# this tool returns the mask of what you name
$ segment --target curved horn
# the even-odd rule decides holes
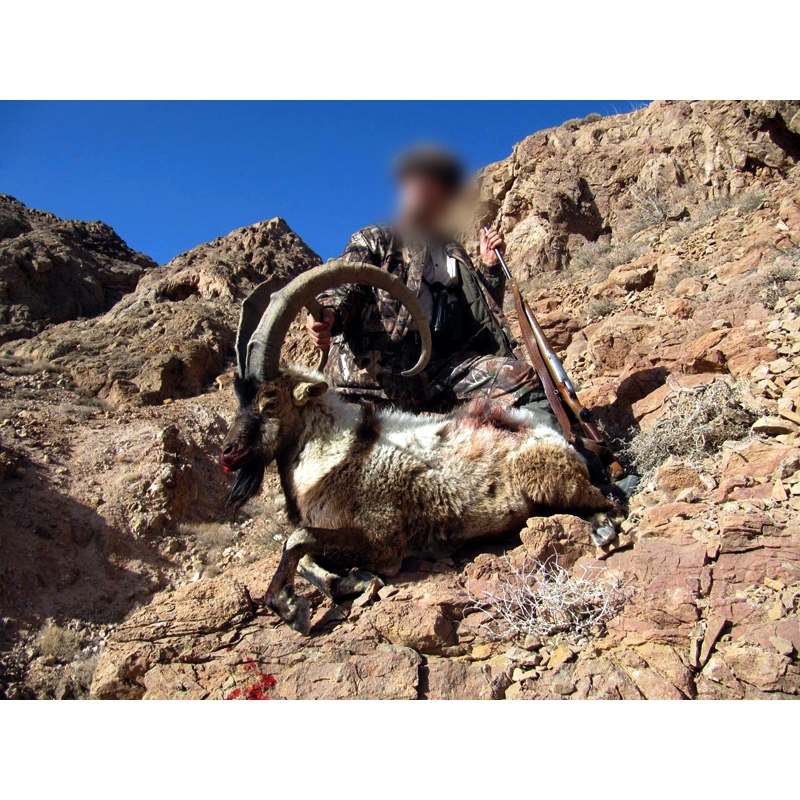
[[[248,344],[269,304],[273,293],[277,292],[289,283],[291,279],[288,275],[270,279],[258,285],[245,299],[242,304],[236,340],[237,371],[241,379],[246,377],[247,351]]]
[[[406,306],[418,328],[422,344],[419,360],[414,367],[401,373],[407,377],[417,375],[427,364],[432,354],[432,342],[429,323],[425,312],[417,297],[401,280],[388,272],[371,265],[348,262],[340,260],[331,260],[325,265],[311,269],[300,275],[283,288],[273,294],[270,302],[247,346],[246,373],[262,381],[271,379],[278,374],[281,347],[291,324],[297,314],[307,305],[313,305],[314,299],[320,293],[343,284],[357,284],[370,286],[386,291]]]

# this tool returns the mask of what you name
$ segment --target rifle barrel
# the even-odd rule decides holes
[[[577,394],[562,364],[555,354],[544,333],[523,298],[522,307],[539,346],[540,353],[544,355],[550,371],[557,383],[561,385],[569,396],[569,400],[574,403],[578,402]],[[516,287],[516,282],[503,256],[497,248],[492,248],[499,260],[507,280]],[[485,225],[484,231],[488,236],[490,229]]]

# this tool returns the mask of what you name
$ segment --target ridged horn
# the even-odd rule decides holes
[[[313,306],[316,296],[323,292],[343,284],[366,285],[386,291],[402,303],[409,311],[419,331],[422,346],[418,361],[414,367],[401,373],[406,377],[417,375],[425,368],[432,354],[432,342],[429,323],[424,310],[417,297],[401,280],[388,272],[367,264],[354,263],[341,260],[331,260],[325,265],[308,270],[277,291],[273,292],[269,303],[247,345],[245,376],[263,381],[272,379],[278,375],[281,348],[292,321],[304,307]]]
[[[238,374],[242,378],[246,378],[247,356],[247,347],[262,317],[269,305],[272,294],[280,290],[291,281],[291,277],[283,276],[270,279],[258,285],[245,299],[242,304],[236,340],[236,353]]]

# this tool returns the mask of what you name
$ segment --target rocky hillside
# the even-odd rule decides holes
[[[639,112],[602,118],[596,115],[570,121],[561,126],[536,133],[516,145],[510,158],[487,167],[480,173],[480,196],[469,238],[474,248],[476,225],[498,223],[507,236],[510,264],[520,277],[566,268],[586,242],[626,241],[654,223],[685,220],[693,209],[740,194],[754,184],[768,183],[786,177],[800,158],[800,106],[794,101],[696,102],[656,102]]]
[[[32,209],[8,195],[0,195],[0,343],[32,336],[50,324],[85,317],[92,317],[107,310],[135,287],[145,271],[157,266],[151,259],[130,249],[110,227],[100,222],[84,222],[61,219],[52,214]]]
[[[208,392],[187,399],[141,407],[140,393],[106,392],[117,408],[80,407],[70,360],[39,368],[30,358],[60,358],[28,347],[55,347],[61,332],[93,329],[131,301],[131,295],[98,319],[51,327],[19,349],[1,377],[5,489],[19,499],[11,514],[24,544],[0,582],[6,618],[5,691],[10,696],[85,696],[90,678],[97,698],[753,698],[794,698],[800,689],[800,279],[800,184],[798,103],[657,103],[631,114],[575,120],[525,139],[507,160],[487,167],[480,176],[477,222],[497,223],[507,235],[511,266],[575,380],[632,469],[643,476],[617,540],[596,549],[585,522],[569,515],[533,519],[504,546],[471,549],[436,562],[407,561],[401,576],[337,607],[300,581],[314,612],[311,638],[300,637],[259,606],[287,531],[274,478],[261,499],[237,525],[211,523],[211,507],[224,490],[214,464],[215,449],[233,405],[228,391]]]
[[[1,620],[0,687],[10,680],[14,697],[19,674],[28,674],[25,696],[80,696],[87,691],[96,652],[112,627],[161,588],[177,586],[210,567],[208,553],[215,559],[247,529],[253,541],[248,553],[273,552],[276,546],[274,525],[267,519],[219,525],[219,514],[228,486],[218,466],[218,449],[235,405],[231,391],[221,392],[214,379],[230,372],[239,302],[257,283],[272,275],[289,274],[319,264],[319,259],[279,218],[244,228],[176,257],[167,265],[149,270],[136,289],[99,317],[52,325],[27,341],[7,343],[0,358],[0,479],[3,483],[4,511],[0,525],[0,616]],[[45,628],[55,643],[41,644],[37,633],[47,619],[60,623]],[[69,666],[46,667],[65,652],[70,653]],[[25,666],[32,657],[45,674]]]
[[[54,364],[80,389],[115,406],[160,404],[167,400],[196,396],[207,390],[211,382],[221,373],[232,350],[241,300],[260,282],[274,276],[293,275],[321,262],[280,217],[243,228],[180,255],[164,266],[149,271],[136,288],[107,313],[92,319],[78,320],[51,327],[26,342],[5,349],[8,356]]]

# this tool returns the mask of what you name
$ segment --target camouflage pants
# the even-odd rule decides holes
[[[458,352],[443,362],[437,362],[429,366],[425,373],[428,379],[426,394],[428,400],[426,410],[447,410],[453,406],[480,397],[489,398],[514,407],[524,408],[534,414],[540,423],[561,432],[534,369],[524,361],[508,357],[496,356],[485,356],[471,352]]]
[[[418,344],[400,350],[392,370],[383,370],[381,351],[364,354],[361,359],[366,365],[350,371],[343,370],[341,364],[347,361],[341,357],[340,347],[333,347],[325,371],[326,378],[348,402],[358,403],[367,400],[381,405],[390,404],[402,410],[414,412],[447,412],[457,405],[482,397],[527,410],[534,414],[540,423],[561,432],[534,369],[525,362],[511,357],[481,355],[472,351],[459,351],[447,357],[432,360],[421,375],[411,378],[401,377],[400,372],[413,366],[418,358]]]

